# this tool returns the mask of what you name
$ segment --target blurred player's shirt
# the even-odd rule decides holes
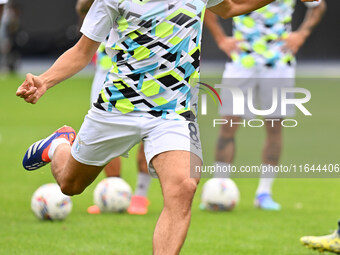
[[[275,67],[285,65],[291,65],[295,63],[295,57],[289,52],[283,50],[284,40],[292,30],[291,23],[295,5],[295,0],[278,0],[258,10],[245,15],[238,16],[233,18],[233,33],[235,38],[241,41],[239,44],[241,51],[237,53],[232,53],[232,61],[246,68],[251,68],[257,65],[272,67]]]
[[[110,57],[107,54],[105,50],[106,44],[106,42],[103,42],[99,47],[96,53],[96,60],[95,58],[96,64],[96,68],[100,69],[104,71],[109,71],[112,66],[112,62]]]
[[[112,29],[108,35],[107,35],[105,39],[100,45],[96,53],[96,68],[102,70],[100,71],[105,71],[109,72],[112,66],[112,61],[110,56],[106,53],[106,49],[108,42],[108,41],[111,36],[111,42],[114,42],[118,40],[118,34],[113,30]],[[110,45],[108,45],[108,48],[110,48]]]
[[[200,47],[202,28],[202,21],[208,0],[176,0],[172,1],[158,0],[153,1],[145,0],[127,0],[118,2],[117,0],[95,1],[84,21],[81,32],[94,41],[104,41],[107,33],[113,27],[107,46],[107,52],[112,60],[113,67],[94,107],[107,111],[149,117],[160,117],[168,119],[195,119],[195,110],[189,106],[195,104],[191,87],[198,81],[199,75]],[[223,0],[211,0],[208,5],[213,6]]]

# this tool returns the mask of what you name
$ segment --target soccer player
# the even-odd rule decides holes
[[[305,236],[300,239],[301,243],[308,248],[319,250],[321,252],[326,251],[335,253],[340,254],[340,220],[338,223],[339,228],[332,234],[324,236]]]
[[[295,0],[278,0],[262,8],[251,13],[233,18],[233,36],[227,36],[219,23],[216,15],[207,10],[205,21],[218,46],[225,54],[231,58],[231,62],[227,62],[223,76],[228,85],[240,88],[247,99],[248,89],[252,89],[254,94],[258,92],[257,97],[261,102],[262,109],[271,109],[272,92],[273,88],[282,88],[294,86],[295,68],[295,55],[311,33],[313,29],[320,21],[326,8],[325,1],[314,3],[308,3],[308,9],[303,22],[297,31],[291,32],[291,22],[295,4]],[[233,102],[230,91],[223,87],[220,93],[223,103],[220,113],[229,124],[222,125],[219,136],[216,151],[215,165],[228,169],[233,162],[235,151],[235,135],[238,128],[238,124],[230,125],[231,122],[240,123],[243,119],[251,119],[255,116],[245,107],[245,115],[241,116],[233,115]],[[280,157],[282,144],[282,137],[281,122],[284,117],[279,109],[265,118],[281,120],[273,122],[265,122],[266,137],[262,154],[262,164],[263,168],[270,165],[274,166],[278,165]],[[280,210],[280,205],[272,199],[272,186],[275,174],[261,174],[255,198],[255,207],[266,210]],[[229,174],[221,173],[215,173],[215,177],[224,177],[229,178]],[[294,109],[288,109],[287,117],[294,115]]]
[[[245,13],[269,3],[271,0],[250,1],[246,0],[210,0],[140,1],[96,0],[91,7],[81,28],[83,35],[74,47],[67,51],[44,73],[38,76],[27,74],[26,79],[18,88],[16,95],[23,98],[27,103],[35,104],[47,90],[83,69],[90,61],[101,43],[110,31],[109,52],[113,66],[101,91],[98,99],[86,116],[77,136],[73,128],[66,126],[60,128],[48,137],[31,145],[24,156],[23,165],[27,170],[35,170],[50,162],[53,175],[60,186],[63,193],[69,195],[80,194],[98,175],[106,164],[117,156],[126,155],[133,146],[143,140],[145,153],[150,173],[159,179],[164,200],[164,206],[155,228],[153,240],[153,254],[179,254],[187,233],[191,216],[191,204],[199,180],[199,176],[192,176],[189,171],[202,164],[202,158],[198,128],[195,120],[194,109],[190,108],[190,100],[195,92],[190,82],[199,76],[199,63],[202,22],[206,6],[222,17],[226,18]]]
[[[135,192],[131,199],[130,205],[127,211],[130,214],[135,214],[142,215],[147,213],[149,203],[147,196],[148,189],[151,181],[151,177],[148,173],[147,163],[144,154],[143,145],[141,144],[138,151],[138,158],[137,163],[139,172],[137,176],[137,183]],[[103,84],[105,81],[107,74],[112,66],[111,58],[105,53],[105,46],[108,40],[105,40],[98,48],[95,59],[96,65],[96,70],[91,89],[91,103],[93,103],[97,100]],[[120,157],[117,157],[105,166],[104,170],[107,177],[120,177],[121,165]],[[94,1],[95,0],[78,0],[76,6],[76,10],[82,22]],[[86,210],[91,214],[100,214],[100,209],[97,205],[92,205]]]
[[[18,48],[17,39],[18,32],[20,25],[20,9],[15,1],[11,0],[12,1],[7,1],[5,12],[2,22],[3,29],[2,33],[3,33],[4,38],[0,38],[6,43],[6,47],[4,47],[4,55],[5,63],[8,69],[11,73],[15,73],[18,66],[18,62],[20,58],[20,53]]]
[[[5,4],[9,1],[7,0],[0,0],[0,26],[1,24],[2,16],[4,9]]]

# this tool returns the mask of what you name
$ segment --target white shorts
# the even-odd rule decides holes
[[[156,171],[150,163],[153,157],[163,152],[179,150],[188,151],[194,153],[202,160],[202,154],[197,123],[179,120],[169,120],[157,118],[149,118],[110,113],[96,108],[92,107],[87,114],[73,145],[71,152],[73,157],[79,162],[87,165],[104,166],[114,158],[121,156],[127,157],[130,149],[142,140],[144,143],[144,150],[150,173],[152,177],[157,177]],[[195,130],[194,139],[192,133],[193,129]]]
[[[295,86],[295,67],[284,66],[286,67],[269,68],[262,66],[251,68],[245,68],[233,63],[227,63],[223,75],[222,86],[235,87],[239,88],[243,92],[244,98],[244,114],[235,114],[233,107],[233,98],[230,90],[222,87],[220,91],[220,96],[222,101],[222,105],[220,108],[220,116],[239,116],[248,119],[255,117],[255,115],[249,109],[247,101],[248,95],[248,91],[252,89],[253,95],[252,105],[258,110],[267,110],[272,107],[273,95],[273,88],[277,88],[278,94],[278,106],[273,113],[263,116],[265,118],[278,118],[291,117],[295,115],[295,109],[293,105],[287,105],[286,115],[282,115],[281,111],[280,94],[280,88],[290,88]],[[288,98],[293,98],[294,95],[288,95]]]

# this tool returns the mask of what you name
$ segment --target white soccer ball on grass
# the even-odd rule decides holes
[[[70,197],[62,193],[58,184],[52,183],[48,183],[50,184],[45,184],[39,187],[34,193],[31,200],[31,208],[33,212],[38,219],[45,220],[62,220],[66,218],[70,213],[72,209],[72,202]]]
[[[101,212],[122,212],[126,211],[130,204],[132,194],[132,190],[129,184],[125,182],[122,178],[116,177],[108,177],[99,182],[96,187],[94,191],[94,203],[99,207]]]
[[[233,210],[235,206],[240,202],[240,196],[238,188],[234,181],[228,178],[213,178],[204,183],[201,199],[201,205],[204,209],[212,211],[229,211]]]

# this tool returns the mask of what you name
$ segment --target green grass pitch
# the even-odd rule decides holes
[[[86,208],[92,204],[94,186],[104,177],[103,173],[82,195],[73,197],[73,211],[64,222],[42,222],[36,219],[30,209],[31,194],[41,185],[53,181],[49,166],[34,172],[26,172],[21,165],[22,158],[26,150],[33,142],[46,136],[64,124],[71,125],[78,130],[89,107],[89,99],[91,78],[73,78],[50,90],[37,105],[30,105],[15,96],[15,91],[24,78],[1,75],[0,114],[0,254],[7,255],[58,255],[62,254],[79,255],[95,254],[108,255],[132,255],[151,254],[153,230],[162,207],[162,198],[158,181],[153,179],[149,193],[151,203],[148,214],[144,216],[132,216],[125,214],[87,215]],[[207,179],[202,179],[193,204],[191,227],[181,254],[192,255],[202,254],[207,255],[225,254],[242,255],[246,254],[259,255],[305,255],[318,253],[301,247],[299,236],[327,234],[336,227],[336,222],[340,216],[339,179],[335,178],[279,178],[274,183],[274,197],[284,208],[278,212],[259,211],[252,206],[258,180],[254,178],[239,178],[235,180],[241,192],[241,201],[234,211],[226,213],[201,212],[198,207],[202,185]],[[306,86],[311,89],[313,99],[309,106],[313,116],[308,118],[298,115],[299,127],[284,130],[284,148],[282,156],[282,163],[340,163],[339,114],[339,102],[340,86],[334,81],[327,84],[317,80],[309,80]],[[264,130],[244,128],[238,134],[236,164],[259,164],[264,136]],[[218,130],[211,127],[211,122],[207,119],[202,122],[201,131],[206,164],[213,163],[214,145]],[[134,189],[136,178],[136,148],[133,148],[129,159],[122,159],[122,175]],[[216,106],[212,103],[209,111],[215,112]],[[210,113],[209,117],[218,116]]]

